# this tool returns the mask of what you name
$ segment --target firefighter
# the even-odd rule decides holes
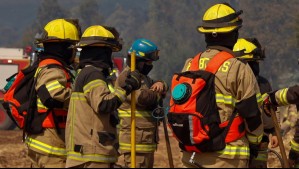
[[[286,105],[293,104],[299,105],[299,85],[295,85],[288,88],[285,88],[273,91],[269,93],[269,97],[265,99],[265,104],[269,104],[270,103],[275,106],[282,106]]]
[[[37,109],[38,113],[35,120],[30,125],[43,127],[41,128],[36,128],[34,132],[27,134],[25,141],[28,147],[28,156],[31,161],[31,167],[38,168],[64,168],[66,159],[65,140],[64,132],[69,101],[71,94],[71,76],[68,66],[72,64],[74,57],[74,53],[71,46],[76,44],[78,42],[80,35],[80,27],[78,24],[78,20],[70,19],[56,19],[49,22],[44,28],[44,33],[36,35],[36,43],[43,43],[44,51],[40,53],[38,59],[39,63],[45,63],[44,65],[40,65],[38,76],[36,78],[36,84],[35,88],[37,92]],[[47,64],[59,64],[63,66],[50,66],[43,68]]]
[[[233,50],[236,54],[237,58],[247,62],[250,66],[256,78],[262,95],[273,90],[268,80],[259,74],[260,70],[259,63],[264,60],[265,56],[265,53],[261,46],[259,42],[256,38],[240,38],[235,45]],[[271,147],[274,148],[278,146],[278,139],[276,135],[275,134],[275,130],[273,122],[270,116],[268,116],[264,113],[263,112],[264,132],[264,136],[263,136],[261,144],[259,148],[258,156],[255,158],[250,159],[249,167],[252,168],[267,168],[268,155],[267,151],[269,143],[271,139]]]
[[[263,125],[261,113],[261,102],[259,102],[261,97],[257,81],[249,65],[244,63],[233,57],[223,63],[216,73],[215,78],[216,101],[221,121],[224,124],[229,121],[231,116],[236,110],[238,115],[233,118],[233,122],[230,128],[238,128],[238,130],[228,130],[226,145],[224,149],[220,151],[196,153],[191,148],[188,150],[183,150],[183,154],[182,161],[185,167],[195,168],[200,167],[207,168],[243,168],[248,166],[250,154],[257,155],[257,149],[262,139],[263,133]],[[220,52],[224,55],[234,56],[233,47],[238,38],[238,31],[242,24],[242,20],[239,15],[243,12],[234,10],[228,3],[220,3],[214,5],[207,9],[203,17],[202,25],[198,27],[198,31],[204,34],[207,46],[205,51],[200,54],[199,69],[205,69],[207,64],[214,56]],[[189,69],[191,59],[188,59],[183,69],[184,72]]]
[[[167,85],[164,81],[160,80],[154,80],[150,78],[149,74],[153,67],[153,61],[157,61],[159,58],[158,51],[159,53],[158,47],[151,41],[147,39],[137,39],[132,45],[128,52],[128,65],[120,74],[116,81],[116,86],[124,86],[124,79],[130,71],[131,63],[131,53],[134,52],[136,53],[136,69],[141,73],[142,77],[142,81],[141,88],[136,91],[136,161],[136,168],[153,168],[154,160],[154,151],[156,150],[158,141],[157,139],[158,129],[156,121],[152,116],[152,111],[157,107],[159,102],[165,95],[168,89]],[[129,95],[124,103],[119,107],[120,126],[119,135],[120,149],[124,156],[125,167],[131,167],[131,143],[130,145],[131,139],[131,96]]]
[[[295,85],[288,88],[285,88],[273,91],[268,93],[268,97],[265,97],[264,101],[264,105],[268,107],[273,105],[274,106],[286,106],[291,104],[295,104],[297,109],[298,109],[299,103],[299,85]],[[295,126],[295,133],[293,138],[290,143],[291,147],[289,154],[289,159],[290,167],[295,167],[295,168],[299,167],[299,120],[297,119]]]
[[[94,25],[87,28],[84,32],[79,43],[75,46],[82,49],[80,53],[79,62],[79,72],[76,78],[75,85],[71,96],[70,107],[67,118],[66,139],[67,158],[66,167],[79,168],[112,168],[118,160],[118,146],[116,125],[118,124],[117,109],[125,99],[127,95],[141,86],[140,77],[139,72],[133,72],[124,77],[124,84],[122,87],[114,88],[114,93],[109,90],[107,79],[113,66],[112,59],[112,52],[119,52],[122,48],[121,40],[116,28],[98,25]]]
[[[295,85],[288,88],[285,88],[277,90],[270,92],[268,96],[264,100],[264,105],[268,107],[271,106],[287,106],[291,104],[296,104],[297,109],[298,109],[299,101],[299,85]],[[295,168],[299,167],[299,120],[297,119],[295,126],[295,133],[293,138],[290,143],[291,148],[289,154],[289,159],[290,167],[295,167]],[[296,113],[298,113],[297,110]]]

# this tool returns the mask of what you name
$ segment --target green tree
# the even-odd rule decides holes
[[[23,45],[30,45],[34,42],[34,38],[36,34],[41,32],[46,24],[47,23],[52,20],[55,19],[61,18],[65,18],[67,14],[60,6],[57,0],[52,0],[50,1],[46,0],[42,0],[42,1],[38,9],[38,13],[37,14],[36,19],[32,24],[32,25],[25,30],[23,37]]]
[[[261,73],[271,81],[273,88],[278,88],[288,86],[294,83],[298,82],[299,71],[297,63],[298,55],[298,48],[296,38],[296,23],[298,14],[299,4],[294,1],[296,0],[289,0],[288,3],[284,3],[278,0],[266,1],[268,0],[260,0],[255,7],[249,7],[253,5],[252,1],[240,1],[239,7],[244,10],[242,17],[244,21],[240,32],[240,36],[247,37],[257,37],[261,43],[265,48],[266,57],[265,61],[261,63]]]
[[[78,18],[81,26],[83,32],[87,27],[88,27],[92,25],[100,25],[102,24],[104,20],[103,16],[99,13],[99,5],[98,1],[94,0],[83,0],[85,1],[81,1],[81,4],[73,9],[71,10],[71,14],[74,18]]]

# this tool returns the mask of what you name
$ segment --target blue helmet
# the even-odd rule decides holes
[[[151,61],[155,61],[159,59],[158,51],[159,53],[159,51],[157,46],[151,41],[147,39],[137,39],[132,45],[128,52],[129,56],[132,52],[135,52],[136,54],[136,59],[141,59]]]

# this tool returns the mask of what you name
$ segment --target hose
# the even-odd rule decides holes
[[[276,155],[276,156],[279,160],[281,164],[282,168],[284,165],[284,163],[281,155],[276,151],[272,149],[266,149],[268,150],[260,151],[258,152],[271,153],[272,153]]]

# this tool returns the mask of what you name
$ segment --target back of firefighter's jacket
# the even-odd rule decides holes
[[[238,115],[244,118],[251,117],[256,117],[255,124],[250,124],[245,121],[243,125],[243,130],[246,130],[246,135],[239,139],[235,141],[231,142],[227,144],[225,149],[219,152],[215,152],[215,156],[232,159],[233,158],[245,159],[249,159],[250,154],[249,149],[249,143],[255,144],[259,144],[262,138],[263,134],[263,126],[261,114],[261,110],[262,100],[258,84],[254,75],[249,65],[240,61],[235,58],[231,58],[223,63],[223,64],[215,75],[216,76],[215,81],[216,99],[217,105],[220,115],[221,122],[228,121],[236,106],[244,107],[238,110]],[[215,49],[208,49],[202,53],[199,63],[199,69],[205,69],[210,60],[221,50]],[[182,71],[185,71],[189,69],[191,59],[188,59]],[[228,48],[227,50],[229,53],[230,51]]]

